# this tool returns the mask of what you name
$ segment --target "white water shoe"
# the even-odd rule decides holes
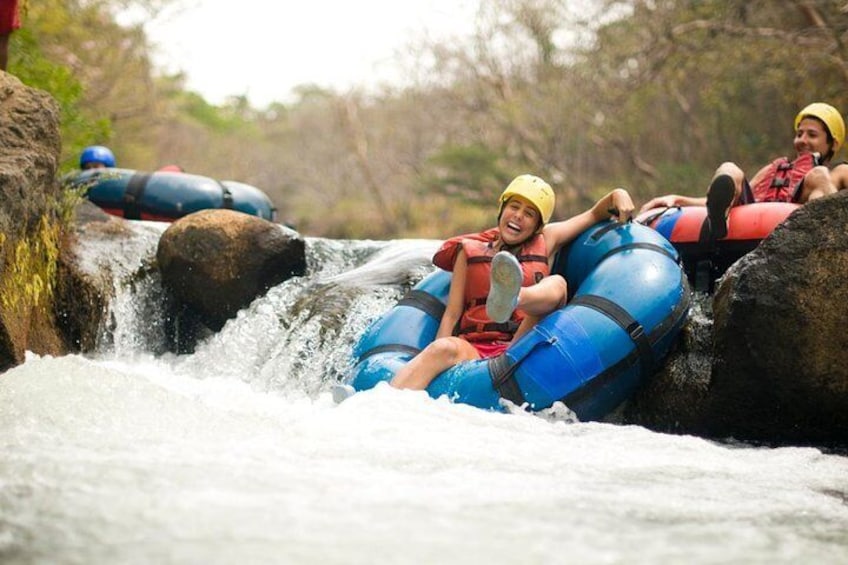
[[[523,276],[519,262],[511,253],[502,251],[496,254],[492,260],[490,289],[486,305],[486,311],[489,318],[498,323],[509,320],[518,302],[518,294],[521,287]]]

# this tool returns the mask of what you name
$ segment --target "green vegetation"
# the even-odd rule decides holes
[[[31,307],[43,307],[48,304],[54,290],[59,249],[59,237],[60,233],[58,224],[44,217],[34,234],[25,236],[10,247],[4,260],[7,270],[3,279],[2,306],[7,310],[20,309],[27,312]]]
[[[83,85],[74,77],[70,68],[51,62],[42,52],[31,29],[24,28],[14,34],[15,42],[14,72],[23,83],[35,86],[50,93],[59,105],[62,115],[61,132],[66,158],[66,169],[77,165],[73,156],[78,154],[92,139],[109,139],[111,130],[111,125],[108,119],[102,118],[87,117],[82,103]]]
[[[24,226],[12,238],[0,232],[0,265],[4,266],[3,275],[0,279],[0,306],[7,312],[16,312],[25,316],[34,310],[44,313],[49,311],[56,286],[56,280],[61,243],[71,219],[75,207],[89,187],[80,185],[76,187],[67,186],[53,202],[48,203],[50,210],[41,216],[36,226]]]
[[[435,237],[456,232],[481,218],[490,218],[495,197],[513,175],[530,171],[551,180],[560,195],[557,212],[560,217],[584,208],[599,192],[626,185],[640,203],[659,192],[701,193],[716,164],[731,159],[750,169],[791,150],[791,121],[798,109],[812,100],[828,101],[848,113],[848,14],[837,0],[771,0],[609,0],[577,3],[564,0],[481,0],[476,34],[464,41],[409,47],[410,87],[340,93],[307,84],[295,91],[296,100],[257,110],[245,97],[234,97],[218,107],[184,88],[184,76],[160,76],[150,63],[151,48],[142,28],[118,25],[115,14],[129,7],[152,14],[181,0],[45,0],[30,3],[21,32],[13,35],[10,70],[27,83],[51,92],[63,109],[63,172],[72,168],[83,145],[106,142],[116,153],[120,166],[148,171],[173,162],[192,172],[250,183],[266,191],[280,209],[281,217],[308,235],[358,238]]]

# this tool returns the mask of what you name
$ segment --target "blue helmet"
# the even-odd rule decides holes
[[[101,163],[107,167],[115,167],[115,159],[114,155],[110,149],[104,146],[98,145],[94,145],[85,148],[82,152],[80,158],[80,168],[84,169],[88,163]]]

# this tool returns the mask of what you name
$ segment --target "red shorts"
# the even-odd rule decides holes
[[[17,0],[0,0],[0,34],[7,34],[21,27],[17,4]]]
[[[486,359],[498,356],[506,350],[510,344],[509,342],[499,341],[468,341],[477,351],[482,359]]]

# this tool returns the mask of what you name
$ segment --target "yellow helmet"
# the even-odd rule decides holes
[[[796,131],[802,119],[806,117],[813,117],[818,119],[824,123],[834,141],[833,153],[835,154],[843,144],[845,137],[845,124],[843,118],[838,110],[832,106],[825,103],[817,102],[808,105],[798,113],[795,119],[794,124]]]
[[[525,174],[517,177],[509,184],[501,195],[499,201],[499,218],[505,204],[512,196],[520,196],[526,199],[538,209],[541,215],[542,225],[546,224],[552,216],[555,205],[555,195],[553,190],[549,184],[535,175]]]

